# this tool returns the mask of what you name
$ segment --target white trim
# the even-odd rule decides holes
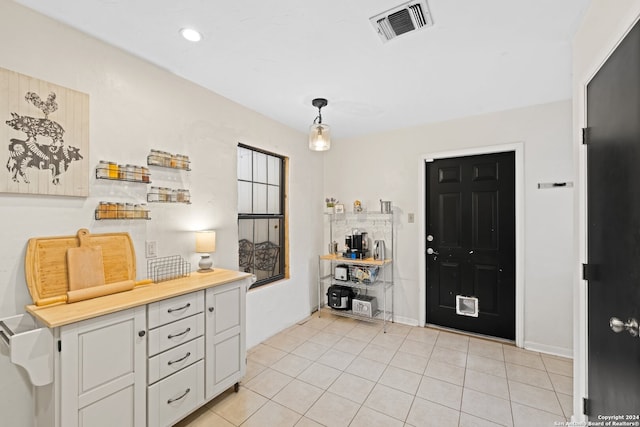
[[[426,263],[424,251],[426,247],[426,229],[425,225],[426,217],[426,170],[425,163],[437,159],[515,151],[515,227],[516,249],[516,320],[515,342],[518,347],[523,347],[524,343],[524,259],[524,231],[525,224],[524,195],[525,191],[524,180],[524,143],[518,142],[509,144],[480,147],[441,152],[430,153],[422,156],[420,165],[422,172],[422,182],[420,200],[422,200],[422,215],[420,239],[420,247],[423,252],[420,261],[419,281],[420,285],[419,294],[419,324],[424,327],[426,323]]]
[[[587,126],[587,85],[609,58],[619,45],[640,19],[640,10],[637,10],[631,20],[630,24],[621,24],[619,37],[613,36],[610,46],[594,55],[591,69],[581,77],[575,79],[580,82],[575,86],[574,99],[574,108],[576,108],[575,141],[577,148],[577,161],[578,167],[576,173],[578,185],[578,198],[576,206],[578,222],[577,230],[578,246],[578,261],[574,291],[575,298],[574,311],[574,351],[573,414],[571,418],[573,422],[586,422],[587,418],[582,412],[582,399],[588,396],[588,307],[587,282],[582,279],[582,264],[587,263],[588,259],[587,231],[588,227],[587,218],[587,151],[581,140],[582,128]]]
[[[400,316],[394,315],[394,317],[393,322],[410,326],[419,326],[417,321],[416,319],[404,316]]]
[[[524,348],[527,350],[558,356],[570,359],[573,359],[573,353],[571,349],[564,347],[552,346],[535,342],[525,341]]]

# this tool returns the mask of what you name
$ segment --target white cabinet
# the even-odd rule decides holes
[[[245,317],[246,293],[250,280],[248,274],[217,268],[213,273],[199,274],[129,291],[70,304],[54,304],[48,307],[28,306],[28,314],[0,319],[0,345],[5,347],[13,363],[25,369],[35,387],[34,426],[39,427],[155,427],[173,424],[233,385],[237,387],[246,370]]]
[[[246,368],[245,314],[247,281],[239,281],[207,289],[205,309],[206,321],[206,352],[205,359],[206,381],[206,399],[209,400],[234,384],[238,391],[238,383],[245,374]]]
[[[203,308],[204,304],[204,291],[198,291],[150,304],[147,307],[149,328],[148,351],[149,358],[148,363],[148,426],[171,426],[204,403],[204,333],[205,329]]]
[[[149,403],[149,413],[148,426],[152,427],[163,426],[170,426],[187,415],[194,410],[201,406],[204,402],[204,362],[200,360],[177,373],[168,377],[148,388]]]
[[[59,327],[60,350],[55,370],[60,390],[56,397],[60,402],[59,422],[54,425],[62,427],[89,426],[95,427],[130,426],[146,426],[146,330],[145,307],[139,307]]]

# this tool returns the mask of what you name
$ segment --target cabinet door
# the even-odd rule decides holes
[[[211,399],[238,381],[244,376],[246,368],[245,317],[246,291],[247,281],[241,281],[207,289],[206,294],[206,323],[205,327],[206,341],[205,361],[206,377],[206,398]]]
[[[145,307],[139,307],[65,326],[60,329],[61,348],[60,359],[60,380],[61,427],[79,427],[146,426],[146,326]]]

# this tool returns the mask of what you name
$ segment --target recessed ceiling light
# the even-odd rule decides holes
[[[201,33],[193,29],[189,28],[184,28],[180,30],[180,34],[187,40],[189,41],[196,42],[201,41],[202,37]]]

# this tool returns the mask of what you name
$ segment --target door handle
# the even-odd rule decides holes
[[[624,331],[628,331],[631,336],[637,337],[639,334],[639,325],[637,320],[633,318],[628,319],[626,323],[616,317],[612,317],[609,322],[609,326],[615,333],[619,333]]]
[[[427,248],[427,254],[430,255],[440,255],[438,254],[440,253],[432,248]]]

